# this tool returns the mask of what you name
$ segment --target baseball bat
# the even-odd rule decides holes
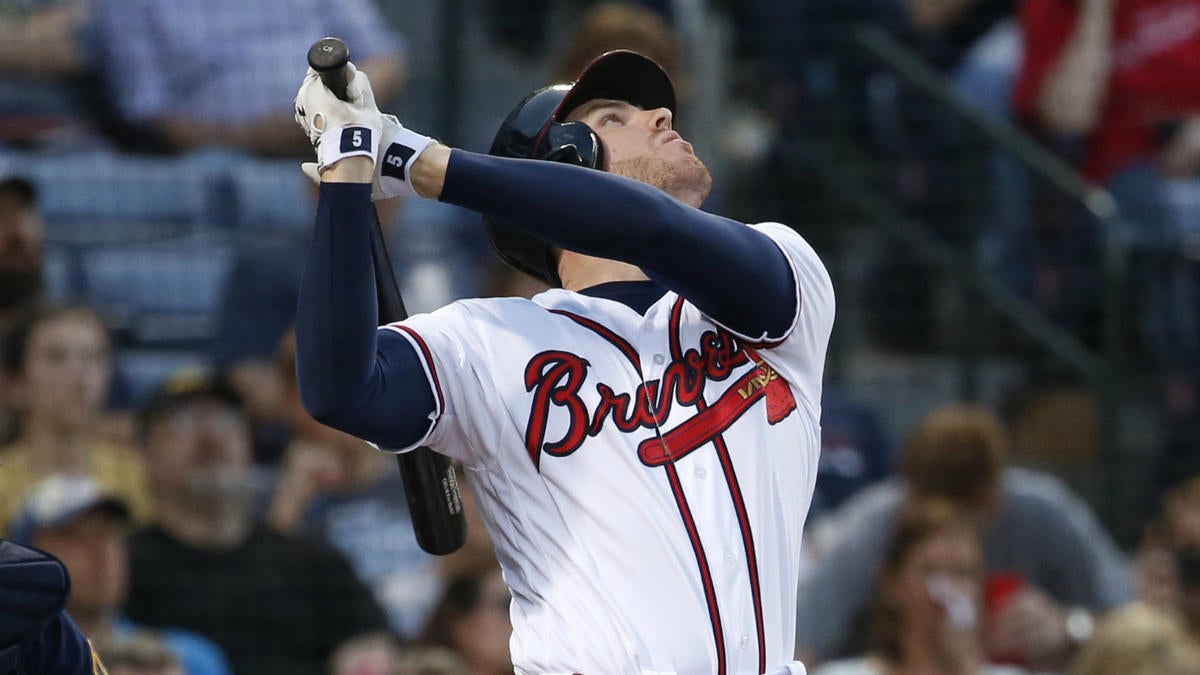
[[[466,522],[455,471],[449,458],[435,453],[427,447],[421,447],[407,453],[398,454],[397,459],[417,541],[424,551],[437,555],[446,555],[459,549],[465,541]],[[378,300],[379,320],[386,324],[406,319],[408,315],[396,280],[376,213],[375,221],[371,229],[371,249]],[[339,98],[345,100],[350,70],[345,67],[349,60],[349,49],[341,39],[327,36],[313,44],[308,53],[308,63],[321,77],[326,86]]]

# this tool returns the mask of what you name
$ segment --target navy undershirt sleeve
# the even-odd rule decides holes
[[[769,237],[740,223],[695,209],[650,186],[615,175],[555,163],[497,158],[454,150],[441,199],[511,223],[557,247],[636,264],[655,281],[687,298],[713,319],[745,335],[781,337],[789,327],[797,309],[794,279],[785,257]],[[427,431],[436,402],[415,349],[400,335],[378,328],[377,304],[368,234],[375,217],[368,184],[322,184],[314,233],[302,281],[297,316],[297,369],[302,400],[307,410],[320,422],[386,447],[406,447],[418,441]]]
[[[376,218],[369,184],[321,184],[315,227],[301,284],[296,320],[298,385],[304,406],[317,421],[385,447],[407,447],[419,441],[428,429],[436,402],[416,351],[406,339],[391,330],[378,330],[377,300],[370,248],[370,228]]]
[[[454,149],[440,199],[509,223],[556,247],[638,265],[652,279],[683,296],[716,321],[747,336],[783,337],[795,317],[797,297],[791,269],[783,253],[768,236],[744,224],[690,207],[652,186],[612,174],[557,163],[499,158]]]

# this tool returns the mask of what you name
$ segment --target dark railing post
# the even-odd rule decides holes
[[[1119,440],[1121,403],[1127,392],[1123,392],[1126,364],[1126,344],[1130,316],[1125,302],[1129,281],[1128,271],[1130,252],[1126,223],[1121,220],[1111,199],[1105,193],[1093,207],[1100,215],[1103,240],[1102,293],[1103,320],[1102,347],[1106,366],[1095,389],[1099,422],[1098,436],[1100,446],[1097,450],[1105,499],[1100,505],[1103,522],[1118,523],[1122,511],[1120,494],[1124,475],[1124,461]]]

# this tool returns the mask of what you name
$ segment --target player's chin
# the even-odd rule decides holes
[[[704,163],[692,153],[677,162],[673,172],[676,183],[688,186],[691,190],[702,193],[707,196],[712,186],[712,176]]]

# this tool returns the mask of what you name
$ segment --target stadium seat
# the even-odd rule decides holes
[[[119,331],[136,346],[187,346],[199,348],[211,338],[221,291],[232,267],[233,250],[224,244],[184,239],[164,244],[94,247],[81,254],[86,301],[102,311]]]
[[[240,233],[254,234],[269,231],[300,232],[311,226],[315,210],[315,196],[314,187],[309,180],[300,170],[296,162],[245,159],[231,163],[229,169],[229,176],[232,186],[232,199],[236,207],[236,224]]]
[[[210,199],[211,175],[195,162],[185,159],[152,158],[94,153],[79,155],[40,157],[32,156],[22,170],[39,186],[41,208],[47,224],[46,239],[52,242],[90,242],[146,240],[179,235],[207,224],[211,219]]]

